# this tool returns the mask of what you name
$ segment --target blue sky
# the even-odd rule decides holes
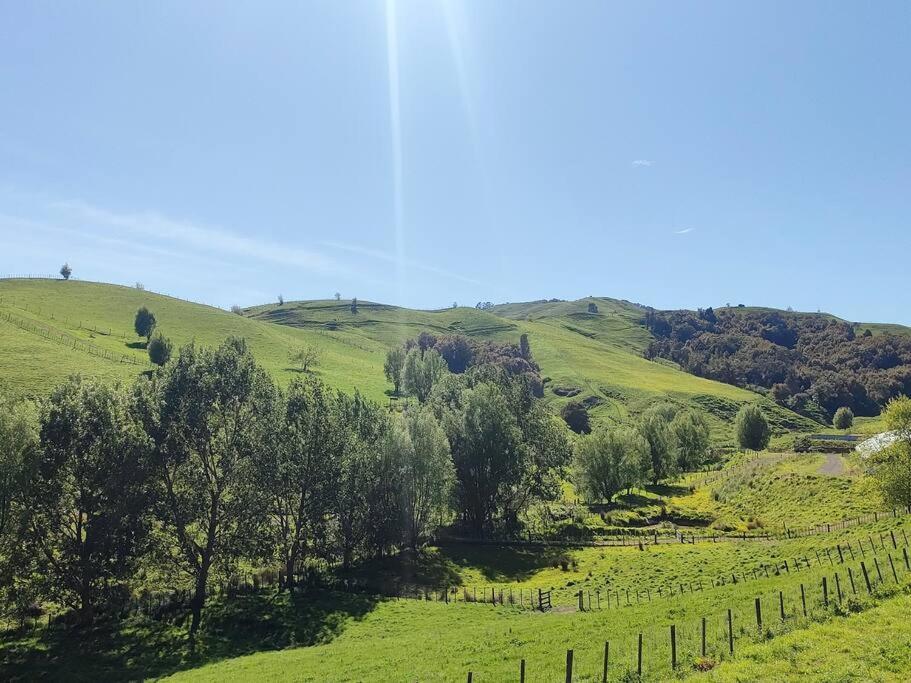
[[[419,307],[605,295],[667,308],[741,303],[830,311],[849,319],[911,323],[908,256],[911,251],[911,3],[711,2],[685,3],[366,1],[332,2],[3,3],[0,7],[0,273],[54,272],[68,260],[79,278],[127,283],[223,306],[342,295]]]

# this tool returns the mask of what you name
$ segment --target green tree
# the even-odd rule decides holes
[[[584,404],[578,401],[570,401],[561,408],[561,416],[569,428],[574,432],[578,434],[587,434],[591,432],[591,426],[588,412]]]
[[[118,588],[134,573],[147,526],[145,488],[151,443],[135,416],[129,396],[121,390],[75,377],[55,389],[41,415],[40,438],[41,446],[35,474],[30,485],[27,544],[37,560],[43,595],[78,610],[82,622],[91,622],[100,606],[119,599]]]
[[[29,402],[20,402],[16,403],[0,397],[0,561],[10,553],[4,551],[5,545],[13,539],[17,530],[19,515],[27,504],[27,498],[23,495],[35,467],[38,444],[38,418],[35,405]]]
[[[843,406],[839,408],[836,411],[833,418],[833,426],[837,429],[847,430],[853,426],[854,418],[854,412],[848,407]]]
[[[134,330],[138,336],[146,338],[148,343],[156,326],[156,319],[153,313],[147,307],[143,306],[137,310],[134,321]]]
[[[315,366],[319,363],[320,353],[320,349],[313,345],[307,345],[296,348],[289,356],[290,360],[298,366],[300,372],[307,373]]]
[[[159,494],[161,524],[176,552],[172,558],[192,580],[190,639],[194,642],[207,596],[211,573],[216,562],[228,568],[256,551],[257,540],[264,538],[263,525],[267,505],[256,475],[259,460],[273,431],[277,393],[267,373],[257,365],[245,342],[232,337],[215,350],[186,346],[154,381],[143,404],[147,429],[156,436],[155,465],[161,490]]]
[[[897,507],[911,506],[911,398],[903,396],[891,400],[885,408],[884,415],[887,426],[894,433],[896,440],[890,445],[871,456],[871,470],[883,496],[887,504]]]
[[[159,366],[164,366],[170,359],[173,348],[171,341],[158,332],[147,344],[147,350],[150,361]]]
[[[675,449],[674,436],[670,428],[670,424],[674,417],[675,411],[674,407],[669,404],[658,404],[650,407],[641,415],[637,423],[637,429],[649,445],[648,475],[654,485],[661,481],[670,478],[679,472],[675,455]]]
[[[695,471],[706,461],[710,442],[710,431],[704,416],[700,413],[690,410],[679,412],[670,423],[670,428],[675,448],[677,466],[680,471]]]
[[[448,439],[429,407],[410,411],[401,422],[394,424],[387,436],[386,447],[392,450],[399,464],[401,475],[400,486],[401,506],[405,522],[404,526],[405,542],[413,549],[430,533],[434,520],[439,520],[447,510],[453,488],[455,477]]]
[[[396,346],[388,349],[384,365],[384,371],[386,378],[394,385],[394,394],[399,395],[402,385],[403,373],[406,355],[404,348],[400,346]]]
[[[439,381],[448,371],[446,363],[435,349],[429,348],[422,353],[419,347],[414,347],[406,354],[402,376],[402,384],[407,394],[415,396],[422,404],[429,397],[435,383]]]
[[[741,448],[753,450],[763,450],[767,447],[771,437],[771,432],[768,422],[760,408],[754,404],[745,404],[740,408],[735,419],[735,429],[738,442]]]
[[[272,447],[266,450],[256,471],[268,496],[275,545],[286,574],[286,587],[293,589],[296,573],[308,554],[325,553],[328,532],[329,518],[332,513],[340,462],[351,437],[351,431],[346,424],[339,396],[316,379],[292,381],[282,406],[281,417]]]
[[[64,280],[69,280],[71,276],[72,272],[72,268],[67,264],[69,263],[64,263],[61,267],[59,271]]]
[[[581,439],[577,443],[574,461],[574,482],[587,501],[594,502],[604,500],[611,502],[614,496],[621,491],[643,483],[646,474],[643,470],[643,464],[648,461],[650,453],[649,442],[634,428],[623,427],[615,430],[600,429]]]

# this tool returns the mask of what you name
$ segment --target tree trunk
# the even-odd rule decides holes
[[[208,562],[204,562],[201,567],[197,577],[194,594],[191,603],[191,608],[192,614],[189,632],[189,636],[191,647],[195,646],[196,635],[200,625],[201,615],[206,599],[207,578],[209,569]]]
[[[294,571],[296,563],[294,555],[290,554],[286,562],[286,587],[290,593],[292,593],[295,585]]]

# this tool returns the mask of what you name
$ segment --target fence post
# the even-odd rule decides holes
[[[875,566],[880,583],[883,583],[883,578],[880,567],[878,562],[878,558],[874,557],[874,560]]]
[[[870,581],[868,572],[864,562],[861,562],[861,567],[864,578],[868,592],[868,593],[872,593],[872,589]]]
[[[824,606],[826,608],[828,608],[828,590],[827,577],[822,577],[822,587]]]
[[[470,670],[467,675],[467,683],[472,683],[473,677],[472,678],[472,673]]]
[[[843,603],[842,602],[843,598],[840,582],[840,578],[838,573],[836,571],[835,575],[836,588],[837,592],[837,596],[839,604]]]
[[[520,662],[520,683],[525,683],[525,677],[526,661],[523,657]]]
[[[676,633],[676,628],[673,624],[670,626],[671,648],[672,669],[676,669],[677,661]]]
[[[704,657],[706,656],[706,618],[702,616],[701,621],[701,656]]]
[[[734,653],[734,642],[732,622],[732,610],[728,608],[727,613],[728,627],[729,647],[729,651],[732,656]]]
[[[785,614],[783,596],[783,592],[779,590],[779,598],[780,616],[782,621],[785,621]]]
[[[565,679],[566,683],[572,683],[573,661],[573,649],[568,649],[566,655],[566,675]]]
[[[757,626],[760,633],[762,632],[762,621],[761,606],[761,602],[758,596],[755,600],[755,607]]]
[[[893,547],[893,549],[897,549],[897,545],[894,530],[890,530],[890,534],[891,540]]]
[[[907,548],[903,548],[903,556],[906,567],[906,570],[911,570],[911,564],[909,564],[909,558],[907,550]]]
[[[801,582],[800,586],[801,596],[802,610],[804,618],[808,617],[807,616],[806,602],[804,585]]]
[[[641,631],[638,635],[637,662],[637,673],[640,679],[642,675],[642,651],[643,637]]]
[[[898,579],[897,574],[891,554],[887,555],[893,576],[896,583],[897,584],[898,583]]]
[[[603,667],[602,683],[607,683],[608,677],[609,651],[609,641],[605,641]]]
[[[851,568],[849,566],[848,571],[848,573],[851,586],[852,590],[852,594],[856,595],[857,592],[856,589],[854,581],[853,572]]]

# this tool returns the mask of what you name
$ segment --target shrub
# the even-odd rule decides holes
[[[848,407],[842,406],[835,413],[833,420],[833,426],[838,429],[846,430],[853,426],[854,414],[852,410]]]
[[[591,432],[590,419],[586,408],[581,402],[573,401],[566,404],[561,411],[561,416],[571,430],[579,434],[586,434]]]
[[[147,345],[148,354],[151,362],[159,366],[164,366],[170,359],[173,347],[171,341],[160,334],[157,334]]]
[[[767,447],[771,437],[771,431],[767,420],[758,405],[749,404],[742,407],[735,418],[735,426],[738,442],[742,448],[754,450],[762,450]]]
[[[149,340],[156,326],[156,319],[153,313],[147,307],[143,306],[137,310],[134,321],[134,329],[137,335],[145,338]]]
[[[72,268],[67,264],[69,263],[64,263],[59,270],[60,274],[65,280],[69,280],[72,273]]]

